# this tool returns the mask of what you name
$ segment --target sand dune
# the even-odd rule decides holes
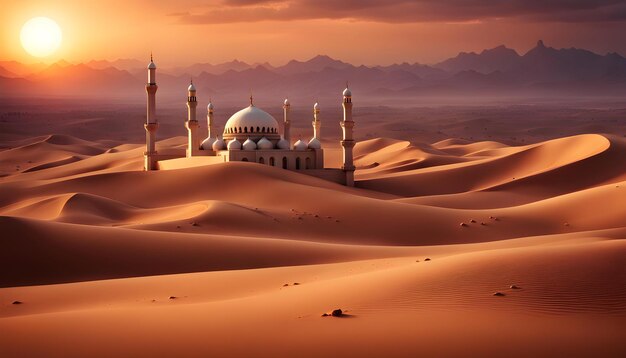
[[[143,146],[107,140],[88,141],[61,134],[13,141],[17,145],[0,152],[0,226],[5,234],[0,242],[0,356],[116,356],[123,345],[125,356],[188,355],[249,355],[251,349],[260,356],[386,355],[479,356],[623,356],[626,352],[623,326],[626,315],[626,240],[626,170],[619,164],[626,155],[626,140],[612,135],[586,134],[512,147],[497,141],[444,140],[432,144],[380,138],[359,142],[355,148],[358,187],[350,188],[305,175],[253,163],[231,163],[156,172],[141,172]],[[159,148],[181,148],[186,139],[177,137],[159,141]],[[346,319],[319,317],[335,307],[346,310]],[[338,163],[340,151],[333,147],[326,161]],[[27,344],[29,337],[37,337],[37,345]]]

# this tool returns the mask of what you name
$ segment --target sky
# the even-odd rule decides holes
[[[237,59],[251,63],[264,62],[281,65],[292,59],[303,60],[322,54],[358,65],[384,65],[403,62],[431,64],[456,55],[459,51],[478,51],[504,44],[523,54],[541,39],[549,46],[559,48],[580,47],[600,53],[617,52],[626,56],[626,0],[341,0],[187,0],[183,1],[149,0],[46,0],[0,0],[0,60],[16,60],[22,62],[53,62],[62,59],[75,63],[97,59],[148,58],[151,50],[160,65],[173,66],[203,62],[218,63]],[[42,59],[32,57],[25,52],[19,41],[20,29],[25,22],[36,16],[45,16],[57,21],[63,32],[63,41],[59,50],[52,56]]]

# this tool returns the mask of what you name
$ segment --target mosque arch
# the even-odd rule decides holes
[[[248,162],[249,161],[248,158],[244,158],[246,157],[242,158],[242,160],[240,161],[244,162]]]
[[[261,164],[265,164],[265,160],[264,157],[260,157],[259,159],[259,163]]]
[[[301,159],[300,157],[296,157],[295,168],[296,170],[300,170],[301,168]]]
[[[269,160],[269,165],[271,166],[275,166],[275,161],[274,157],[270,157]]]
[[[282,167],[283,169],[287,169],[288,167],[287,157],[283,157],[282,160]]]
[[[311,166],[311,158],[307,157],[305,160],[305,169],[312,169]]]

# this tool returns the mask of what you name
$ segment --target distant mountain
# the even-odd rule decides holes
[[[7,97],[23,97],[27,96],[32,95],[33,84],[25,79],[21,78],[11,78],[0,76],[0,96]]]
[[[19,77],[24,77],[36,72],[40,71],[46,67],[46,65],[42,63],[26,64],[21,63],[16,61],[0,61],[0,66],[11,73],[12,73]]]
[[[210,96],[224,102],[245,103],[251,90],[256,99],[271,101],[288,97],[296,102],[335,101],[348,80],[360,100],[409,99],[417,96],[444,95],[451,94],[464,96],[555,95],[626,95],[626,59],[615,53],[601,55],[582,49],[554,49],[539,41],[535,47],[521,56],[511,49],[501,46],[478,53],[463,53],[433,66],[404,63],[385,66],[357,66],[323,55],[316,56],[306,61],[293,60],[282,66],[275,67],[267,63],[249,64],[236,60],[219,64],[200,63],[173,69],[159,67],[157,78],[160,100],[173,103],[184,100],[191,75],[198,90],[199,101],[206,102]],[[62,60],[44,68],[12,62],[0,62],[0,85],[12,88],[3,92],[10,95],[81,96],[106,98],[119,97],[138,99],[145,96],[146,64],[138,60],[95,61],[74,65]],[[136,68],[130,71],[117,67]]]
[[[0,76],[7,78],[11,78],[20,77],[15,74],[16,73],[11,72],[0,66]]]
[[[26,77],[27,80],[34,84],[32,90],[38,90],[49,95],[78,95],[83,96],[91,94],[94,96],[109,95],[115,96],[124,93],[131,92],[132,86],[142,86],[144,81],[140,81],[129,73],[125,71],[110,67],[103,69],[94,69],[84,64],[73,65],[64,61],[60,61],[39,72]]]
[[[127,71],[131,72],[136,70],[145,68],[148,64],[146,60],[144,62],[134,59],[118,59],[113,61],[101,60],[93,60],[86,63],[86,65],[94,69],[104,69],[109,67],[113,67],[118,69]]]
[[[457,73],[465,71],[474,71],[481,74],[489,74],[493,72],[500,72],[509,80],[524,84],[531,84],[561,82],[566,83],[586,81],[597,82],[611,82],[623,80],[626,75],[626,59],[616,53],[612,53],[602,56],[587,50],[573,48],[567,49],[555,49],[547,46],[540,40],[535,47],[522,56],[518,55],[514,50],[501,46],[488,50],[484,50],[480,54],[463,52],[456,56],[435,65],[434,67],[453,73]]]
[[[354,66],[350,64],[337,60],[325,55],[319,55],[303,62],[295,60],[292,60],[283,66],[275,68],[275,72],[285,75],[289,75],[298,73],[319,72],[327,68],[337,69],[342,70],[340,69],[354,68]]]
[[[379,66],[373,67],[381,70],[386,72],[397,71],[402,71],[406,72],[411,73],[421,78],[426,79],[440,79],[444,78],[449,77],[449,73],[441,69],[440,69],[426,65],[416,63],[414,64],[410,64],[405,62],[405,63],[389,65],[390,66]]]
[[[231,61],[214,65],[209,63],[199,63],[188,66],[181,67],[177,67],[172,69],[166,69],[166,71],[172,74],[177,75],[181,75],[198,76],[203,72],[217,75],[222,74],[229,71],[241,71],[253,68],[253,66],[241,61],[236,59]]]
[[[509,70],[511,75],[528,82],[549,82],[614,81],[626,78],[626,58],[614,53],[603,56],[587,50],[572,48],[558,50],[544,45],[543,41],[539,41],[536,46],[525,54],[517,65]]]
[[[519,65],[521,56],[514,50],[501,45],[492,49],[483,50],[480,54],[461,52],[456,57],[448,59],[435,65],[434,67],[440,69],[450,72],[455,73],[463,71],[475,71],[480,73],[487,74],[496,71],[506,72],[512,68]]]

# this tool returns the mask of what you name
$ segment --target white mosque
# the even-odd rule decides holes
[[[339,122],[343,130],[343,138],[340,142],[343,153],[343,164],[341,169],[324,168],[324,151],[320,139],[321,122],[319,118],[319,105],[315,104],[313,110],[313,136],[310,141],[297,140],[292,145],[290,131],[291,122],[290,115],[290,102],[284,99],[284,128],[281,134],[278,121],[268,113],[255,106],[251,95],[249,106],[233,114],[226,123],[221,137],[215,132],[213,119],[214,107],[212,103],[207,103],[207,122],[208,134],[202,141],[196,114],[197,101],[194,83],[189,84],[187,100],[188,117],[185,123],[188,133],[188,142],[186,151],[172,149],[156,152],[156,134],[158,127],[156,116],[156,65],[151,58],[148,68],[147,99],[146,145],[144,170],[164,170],[204,165],[232,161],[253,162],[303,173],[354,187],[353,139],[352,98],[350,89],[346,87],[343,93],[343,120]]]

